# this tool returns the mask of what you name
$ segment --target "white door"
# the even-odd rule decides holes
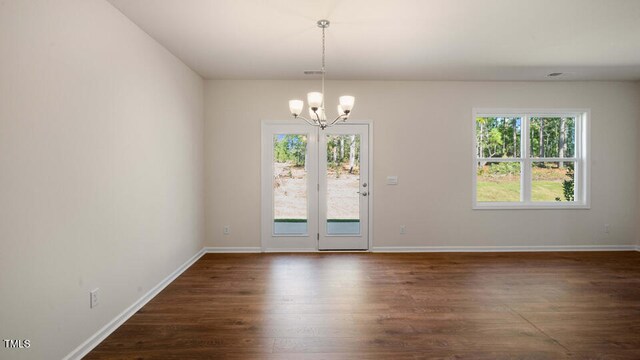
[[[319,250],[368,250],[368,221],[370,190],[368,175],[368,124],[342,124],[320,131],[319,142],[319,217]]]
[[[339,125],[323,130],[305,124],[293,123],[264,123],[262,129],[262,211],[262,251],[368,250],[368,227],[369,191],[368,140],[369,124],[349,124]]]
[[[262,132],[262,225],[262,251],[312,251],[317,249],[318,218],[317,163],[317,129],[303,124],[271,124],[263,123]]]

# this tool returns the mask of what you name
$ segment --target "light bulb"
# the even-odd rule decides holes
[[[354,105],[355,99],[353,96],[342,96],[339,98],[339,102],[342,108],[347,115],[351,110],[352,110]]]
[[[319,92],[310,92],[307,94],[308,106],[311,108],[318,108],[322,105],[323,99],[323,94]]]
[[[291,114],[295,117],[296,117],[301,114],[304,104],[305,103],[301,100],[290,100],[289,102],[289,106]]]
[[[326,117],[325,113],[324,108],[320,108],[318,111],[320,118],[321,121],[326,121]]]
[[[337,105],[337,111],[339,116],[344,116],[345,114],[343,109],[341,105]]]

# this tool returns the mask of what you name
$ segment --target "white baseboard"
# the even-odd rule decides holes
[[[367,250],[350,250],[344,251],[340,250],[332,251],[319,251],[315,249],[297,248],[269,248],[263,249],[259,247],[205,247],[205,253],[340,253],[351,252],[358,253],[367,252]]]
[[[107,324],[89,338],[65,357],[62,360],[80,359],[86,355],[98,345],[127,320],[152,299],[200,258],[206,252],[202,249],[196,253],[196,254],[145,294]]]
[[[259,247],[204,247],[203,251],[206,253],[259,253],[263,250]]]
[[[409,246],[389,247],[382,246],[373,248],[370,252],[385,252],[389,253],[402,252],[547,252],[578,251],[640,251],[640,245],[578,245],[574,246],[568,245],[550,245],[546,246],[417,246],[413,247]],[[205,253],[297,253],[326,253],[332,251],[323,251],[295,248],[269,248],[263,249],[259,247],[206,247],[203,249]],[[360,253],[364,251],[356,251]]]
[[[431,246],[409,247],[374,247],[371,252],[386,253],[409,252],[549,252],[572,251],[630,251],[637,250],[637,247],[633,245],[589,245],[567,246],[562,245],[558,246],[549,245],[551,246]]]
[[[263,250],[266,253],[318,253],[321,252],[315,249],[294,248],[267,248]]]

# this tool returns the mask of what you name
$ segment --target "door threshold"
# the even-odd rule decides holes
[[[285,248],[281,249],[275,248],[262,249],[262,253],[329,253],[333,252],[338,253],[345,253],[350,252],[357,253],[361,253],[372,252],[368,249],[349,249],[341,250],[329,249],[325,250],[309,249],[289,249]]]
[[[370,250],[368,249],[319,249],[318,252],[367,252]]]

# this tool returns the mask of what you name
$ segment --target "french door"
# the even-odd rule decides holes
[[[262,251],[364,250],[368,250],[369,208],[370,199],[369,164],[369,124],[340,124],[324,130],[302,124],[280,123],[263,123],[262,136]]]

